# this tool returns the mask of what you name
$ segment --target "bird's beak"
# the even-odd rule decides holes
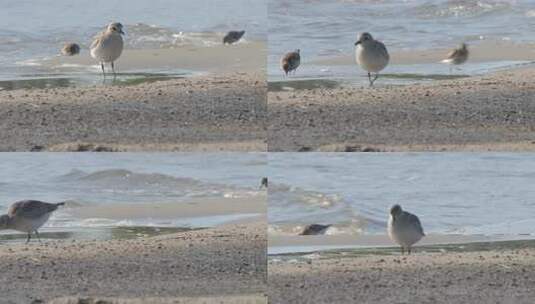
[[[356,46],[362,42],[360,40],[356,42],[355,43],[354,45]]]
[[[120,34],[125,35],[125,33],[121,28],[120,33]]]

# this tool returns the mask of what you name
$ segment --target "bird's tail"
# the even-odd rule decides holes
[[[443,63],[449,63],[447,64],[452,63],[453,59],[447,58],[449,59],[445,59],[439,62]]]
[[[60,202],[56,203],[56,206],[61,206],[65,205],[66,202]]]

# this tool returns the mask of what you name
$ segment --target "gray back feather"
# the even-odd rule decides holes
[[[46,214],[54,211],[58,208],[58,204],[53,204],[35,200],[25,200],[23,201],[18,201],[11,205],[9,209],[7,214],[11,217],[15,217],[15,216],[19,217],[28,218],[38,218]]]
[[[423,228],[419,219],[417,216],[408,212],[404,212],[407,214],[407,221],[413,224],[414,228],[423,235],[425,235]]]

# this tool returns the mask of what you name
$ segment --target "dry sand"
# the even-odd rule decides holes
[[[41,303],[59,298],[52,303],[97,303],[98,299],[108,301],[102,303],[266,303],[265,297],[267,276],[266,255],[266,220],[251,224],[237,224],[203,230],[130,240],[88,241],[62,241],[32,242],[28,244],[5,244],[0,247],[0,283],[1,303]],[[79,300],[91,298],[93,302]]]
[[[532,303],[535,296],[535,249],[519,249],[515,250],[497,250],[482,252],[448,253],[419,253],[409,256],[365,255],[354,257],[339,256],[335,258],[304,260],[300,261],[292,260],[280,261],[276,259],[268,261],[269,275],[269,290],[268,294],[270,303],[372,303],[376,304],[409,303]]]
[[[532,99],[535,94],[535,68],[523,68],[477,77],[403,86],[378,86],[374,88],[324,88],[308,90],[268,92],[269,121],[268,134],[268,151],[466,151],[535,151],[535,104]]]
[[[0,151],[265,151],[267,109],[266,104],[266,85],[264,72],[255,72],[222,74],[194,77],[128,86],[109,86],[101,85],[88,87],[0,91]]]

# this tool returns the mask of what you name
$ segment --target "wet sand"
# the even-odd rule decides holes
[[[150,303],[199,303],[199,297],[208,297],[206,303],[266,303],[265,297],[267,276],[266,261],[266,224],[264,220],[255,223],[230,225],[209,229],[130,240],[88,241],[60,241],[32,242],[28,244],[5,244],[0,247],[0,290],[3,302],[22,303],[41,303],[58,298],[65,298],[52,303],[82,303],[79,299],[92,298],[95,302],[99,299],[120,299],[112,303],[146,303],[150,297]],[[73,302],[68,302],[66,297],[70,297]]]
[[[418,252],[410,256],[371,254],[332,253],[328,257],[308,259],[288,258],[283,260],[277,256],[272,257],[268,263],[269,273],[269,295],[270,303],[491,303],[532,303],[535,293],[532,287],[535,282],[535,249],[531,247],[508,249],[507,246],[485,251],[431,253]]]
[[[125,86],[102,85],[76,88],[30,89],[7,91],[0,91],[0,151],[266,151],[266,139],[265,120],[267,115],[265,75],[261,72],[235,73],[202,76]]]
[[[335,151],[339,152],[418,151],[535,151],[535,104],[531,101],[535,91],[535,68],[527,67],[481,76],[403,86],[381,86],[379,81],[376,88],[337,87],[268,92],[269,119],[268,146],[269,151]]]
[[[351,234],[317,235],[306,236],[296,235],[273,235],[268,233],[269,254],[303,253],[320,251],[331,249],[336,250],[344,248],[348,248],[399,253],[399,249],[390,239],[387,235],[357,235]],[[524,240],[531,238],[529,235],[510,235],[506,234],[494,235],[433,234],[431,234],[425,236],[416,246],[414,250],[421,251],[432,252],[446,248],[453,249],[460,247],[465,248],[465,244],[509,242]]]
[[[172,71],[176,70],[200,72],[222,73],[239,72],[258,72],[265,71],[266,67],[267,43],[262,41],[250,41],[252,42],[206,47],[185,46],[169,49],[126,49],[116,63],[116,68],[119,73],[126,71],[153,70]],[[85,67],[97,74],[101,74],[101,68],[89,54],[89,50],[82,50],[81,55],[71,57],[57,56],[35,62],[44,68],[52,69],[57,72],[64,72]]]
[[[478,43],[469,45],[470,56],[469,57],[469,62],[485,62],[508,61],[535,61],[535,52],[533,52],[535,44],[531,43],[513,43],[510,41],[481,41]],[[451,49],[445,49],[441,48],[420,50],[394,50],[390,52],[391,57],[389,64],[397,65],[398,64],[408,65],[413,64],[421,64],[438,63],[445,58],[449,51],[458,46],[452,45]],[[352,65],[356,67],[354,54],[348,54],[337,57],[325,59],[314,60],[310,63],[325,65]]]
[[[105,203],[96,205],[80,205],[75,203],[69,202],[59,212],[66,213],[78,219],[102,218],[116,220],[129,219],[129,220],[150,218],[163,219],[197,218],[215,216],[229,216],[242,214],[257,215],[265,215],[267,208],[267,195],[260,195],[256,197],[238,198],[213,198],[191,199],[185,202],[138,204],[140,203],[124,204],[114,204],[110,205]]]

